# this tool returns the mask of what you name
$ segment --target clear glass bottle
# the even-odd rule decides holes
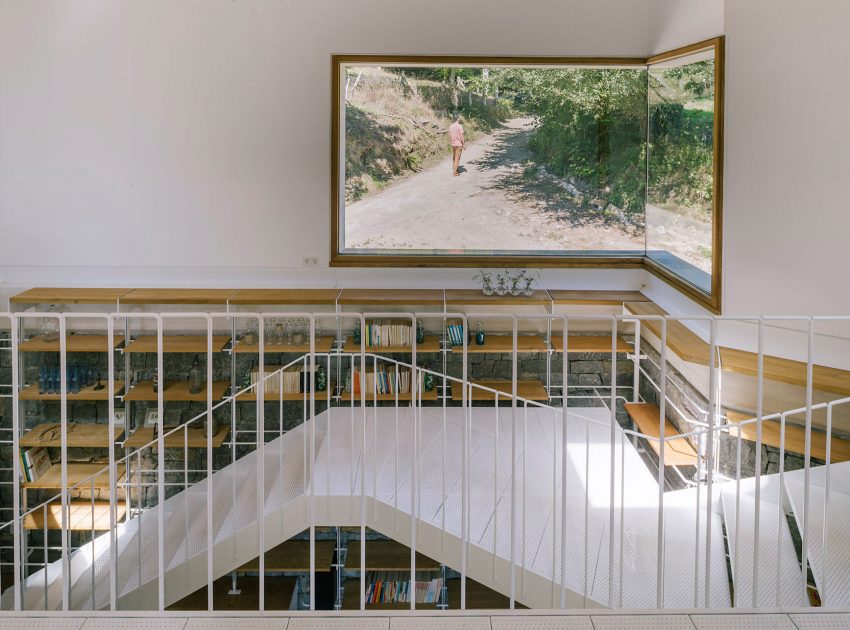
[[[477,324],[477,328],[475,340],[477,345],[485,345],[485,334],[483,322],[479,321]]]
[[[189,371],[189,392],[192,394],[200,393],[203,389],[204,383],[203,373],[201,369],[198,355],[195,355],[192,365]]]
[[[41,335],[44,341],[52,342],[59,339],[59,320],[54,317],[45,317],[41,327]],[[52,305],[48,307],[47,311],[52,313],[55,309]]]

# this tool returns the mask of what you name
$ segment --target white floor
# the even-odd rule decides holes
[[[0,630],[272,630],[663,630],[847,630],[850,626],[850,612],[791,612],[739,613],[705,611],[697,613],[625,613],[621,612],[588,614],[581,612],[554,614],[550,612],[517,611],[512,613],[490,614],[486,612],[464,615],[448,613],[407,615],[400,613],[390,616],[369,615],[349,616],[344,615],[322,616],[321,612],[310,616],[277,617],[273,615],[253,616],[185,616],[154,615],[133,617],[126,614],[84,617],[68,614],[48,617],[0,615]]]

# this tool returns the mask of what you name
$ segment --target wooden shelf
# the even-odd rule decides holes
[[[67,531],[106,531],[110,529],[110,503],[106,501],[70,501],[69,503]],[[46,520],[44,509],[38,509],[26,515],[23,520],[23,529],[34,530],[44,530],[46,521],[46,530],[57,530],[62,529],[62,508],[61,503],[55,502],[47,506]],[[122,521],[126,513],[126,501],[116,501],[116,523]]]
[[[86,491],[92,487],[90,478],[94,476],[94,488],[102,490],[109,489],[109,477],[106,463],[74,463],[67,464],[67,480],[68,488],[84,481],[77,490]],[[30,489],[61,489],[61,464],[57,462],[35,482],[23,482],[21,486]],[[124,474],[119,467],[116,483],[123,483]]]
[[[378,402],[393,402],[397,399],[395,394],[378,394],[377,397],[371,392],[367,392],[366,399],[367,403],[373,402],[377,399]],[[434,390],[429,391],[421,390],[421,397],[422,401],[437,401],[439,396],[438,389],[435,384]],[[411,401],[412,397],[411,392],[398,394],[398,401]],[[342,392],[341,399],[345,402],[352,402],[353,392]],[[359,392],[354,398],[354,402],[360,402],[361,398]],[[417,398],[420,396],[417,392]]]
[[[132,290],[124,288],[41,288],[29,289],[10,298],[10,302],[17,303],[48,304],[52,303],[59,304],[107,304],[114,303]]]
[[[163,353],[186,353],[207,354],[207,335],[163,335]],[[144,335],[131,340],[123,350],[128,353],[157,353],[157,335]],[[212,339],[212,346],[213,352],[221,352],[230,340],[230,335],[214,335]]]
[[[234,305],[335,305],[340,289],[240,289],[229,298],[229,304]]]
[[[108,352],[107,334],[72,334],[66,335],[66,351],[70,353],[93,352]],[[24,352],[60,352],[60,340],[46,341],[43,335],[38,335],[19,344],[19,351]],[[123,335],[114,334],[113,339],[113,349],[123,343],[124,339]]]
[[[256,402],[257,398],[256,389],[241,394],[237,394],[235,398],[237,402]],[[305,393],[287,393],[283,394],[283,401],[298,401],[309,400],[309,392]],[[266,393],[264,400],[267,402],[276,402],[281,400],[280,393]],[[315,391],[315,400],[318,402],[327,400],[328,396],[328,391]],[[333,398],[333,383],[329,388],[331,392],[331,398]]]
[[[546,290],[535,290],[531,296],[512,296],[508,295],[502,296],[487,296],[479,289],[447,289],[445,293],[445,305],[473,305],[480,306],[484,305],[503,306],[551,306],[552,300]]]
[[[444,306],[444,291],[440,289],[342,289],[337,301],[341,305],[433,305]]]
[[[660,410],[656,405],[649,403],[626,403],[625,410],[635,423],[641,433],[656,438],[660,436],[659,424]],[[686,438],[676,438],[666,441],[664,462],[666,466],[695,466],[697,462],[697,453]],[[665,438],[681,434],[669,420],[665,419]],[[646,440],[657,455],[660,451],[660,441],[649,439]]]
[[[289,540],[265,552],[265,572],[310,572],[310,542],[303,540]],[[317,573],[325,573],[330,572],[335,548],[335,541],[329,540],[315,540],[315,569]],[[235,569],[237,573],[259,572],[259,557]]]
[[[683,360],[705,366],[710,366],[710,345],[678,321],[669,321],[667,328],[667,343],[670,349]],[[764,355],[764,379],[806,387],[806,363],[783,358]],[[757,377],[758,354],[749,351],[717,346],[720,364],[723,371]],[[813,385],[814,389],[850,397],[850,371],[816,365],[813,368]],[[624,306],[630,312],[637,315],[667,315],[665,311],[650,301],[646,303],[628,303]],[[660,321],[645,321],[641,324],[660,339]]]
[[[164,392],[164,401],[207,402],[207,385],[205,384],[201,392],[194,394],[189,392],[188,381],[167,382]],[[158,401],[158,395],[153,389],[152,381],[142,381],[133,386],[124,397],[124,401]],[[213,401],[221,400],[230,385],[229,381],[213,381]]]
[[[109,448],[114,441],[119,440],[123,433],[123,427],[114,426],[114,440],[109,440],[109,426],[105,423],[67,423],[67,446],[73,448]],[[26,433],[20,440],[20,446],[26,448],[45,447],[56,448],[61,447],[60,424],[56,423],[43,423],[37,425]]]
[[[135,289],[124,295],[119,302],[123,304],[168,304],[193,305],[197,304],[208,305],[226,305],[229,298],[237,291],[233,289],[211,289],[168,288],[164,289]]]
[[[367,540],[365,545],[366,553],[366,559],[365,566],[367,571],[410,571],[410,548],[392,540]],[[360,540],[351,540],[348,544],[345,567],[346,571],[356,571],[360,569]],[[416,571],[438,571],[441,567],[440,563],[417,552],[416,557]]]
[[[805,454],[805,427],[788,423],[786,418],[785,429],[785,451],[800,454]],[[781,422],[776,420],[762,420],[762,444],[779,448],[783,445],[780,439],[781,433]],[[850,440],[839,438],[833,436],[831,440],[831,463],[850,461]],[[826,462],[826,450],[827,434],[816,429],[811,431],[810,455],[815,458]],[[755,421],[739,427],[732,426],[729,431],[729,435],[736,437],[739,429],[743,439],[754,442],[757,440],[757,427]],[[754,418],[752,414],[728,411],[725,414],[732,425]]]
[[[441,337],[438,335],[426,335],[424,341],[417,345],[417,354],[430,353],[436,353],[440,352]],[[412,347],[408,346],[365,346],[365,352],[375,354],[412,353]],[[347,337],[342,352],[346,354],[360,354],[360,346],[354,342],[353,337]]]
[[[68,392],[67,399],[69,402],[76,401],[106,401],[109,399],[107,382],[103,382],[103,389],[95,390],[96,385],[84,388],[81,388],[80,392],[75,394]],[[33,384],[25,387],[20,391],[19,399],[26,401],[36,400],[45,401],[60,401],[61,397],[59,393],[51,394],[43,393],[39,393],[37,384]],[[115,388],[115,397],[120,396],[124,388],[116,383]]]
[[[511,353],[513,349],[513,342],[512,335],[485,335],[485,345],[477,345],[474,340],[467,348],[468,354],[494,353]],[[517,340],[519,353],[545,353],[548,349],[544,339],[535,335],[518,335]],[[452,352],[462,353],[462,345],[452,346]]]
[[[611,335],[568,335],[568,353],[604,353],[611,354],[612,348],[612,339]],[[561,353],[563,349],[563,335],[553,335],[551,343],[553,351],[557,353]],[[617,353],[628,353],[632,352],[632,346],[622,338],[618,338],[617,343]]]
[[[517,382],[517,396],[524,399],[543,402],[548,401],[549,397],[543,384],[538,380],[522,380]],[[509,402],[512,389],[512,380],[477,380],[473,384],[496,390],[504,394],[499,396],[500,402]],[[493,393],[473,387],[472,396],[472,401],[494,401],[496,397]],[[452,382],[452,400],[456,402],[462,401],[462,383]]]
[[[602,305],[621,306],[626,302],[649,302],[650,300],[639,291],[611,291],[589,290],[549,290],[548,293],[556,305],[583,305],[592,306]]]
[[[202,425],[190,426],[187,430],[181,429],[168,434],[173,428],[165,427],[165,448],[184,448],[184,431],[185,431],[188,448],[207,448],[207,439],[204,434]],[[124,443],[124,447],[137,449],[146,446],[153,441],[155,446],[154,427],[138,427]],[[221,447],[230,431],[230,424],[222,424],[212,438],[212,444],[215,449]]]
[[[267,342],[264,347],[264,354],[275,353],[290,353],[305,354],[310,353],[309,342],[305,344],[291,345]],[[335,338],[332,336],[321,336],[316,339],[315,344],[315,352],[320,353],[328,353],[332,351]],[[258,354],[259,350],[259,344],[247,345],[240,340],[234,346],[233,351],[236,353],[251,353]]]

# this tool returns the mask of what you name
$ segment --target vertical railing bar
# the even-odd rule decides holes
[[[618,608],[623,609],[623,572],[624,550],[625,505],[625,450],[626,434],[622,432],[620,434],[620,524],[619,539],[619,568],[618,572],[619,582],[618,593],[619,597],[618,602]]]
[[[657,542],[656,591],[656,608],[661,609],[664,605],[665,573],[665,539],[666,535],[665,530],[664,498],[666,442],[667,358],[668,347],[667,342],[668,322],[667,318],[661,318],[660,367],[659,426],[659,467],[657,480],[658,486]],[[636,352],[637,354],[640,341],[640,319],[636,323]]]
[[[142,470],[141,455],[142,449],[136,450],[137,464],[137,478],[136,482],[138,502],[137,527],[137,541],[138,577],[137,587],[139,605],[139,609],[142,609],[142,520],[143,515],[142,492]]]
[[[60,345],[60,417],[61,429],[60,433],[61,471],[61,523],[62,529],[60,533],[62,560],[62,611],[68,611],[70,602],[70,562],[68,544],[68,507],[67,430],[68,417],[67,412],[67,332],[65,315],[58,315],[60,331],[59,341]]]
[[[115,457],[115,390],[114,357],[115,348],[114,337],[114,320],[112,316],[107,316],[107,377],[109,449],[108,453],[109,479],[109,519],[110,523],[109,540],[109,586],[110,610],[117,610],[118,581],[117,507],[117,469]],[[129,519],[129,513],[124,520]]]
[[[498,481],[499,469],[499,450],[500,428],[499,397],[499,393],[497,390],[494,395],[495,415],[495,437],[494,460],[493,483],[493,504],[494,508],[493,515],[493,556],[492,560],[493,580],[497,580],[498,521],[499,487]]]
[[[731,561],[733,580],[738,573],[737,569],[739,560],[740,522],[741,488],[741,456],[742,440],[741,431],[738,429],[736,440],[736,484],[735,507],[735,538],[733,548],[733,556]],[[736,590],[734,593],[733,607],[739,608],[739,598]]]
[[[703,434],[699,432],[697,443],[697,483],[696,498],[695,531],[694,566],[694,608],[699,608],[699,586],[700,564],[700,531],[701,509],[701,492],[702,484],[699,478],[701,472],[703,468]]]
[[[590,423],[585,423],[585,481],[584,504],[584,540],[583,563],[584,567],[583,596],[583,608],[587,608],[588,595],[589,547],[589,492],[590,468],[589,458],[590,444]]]
[[[776,607],[780,607],[781,595],[780,589],[782,570],[782,561],[781,546],[783,528],[787,525],[782,521],[786,519],[783,504],[784,490],[785,448],[785,425],[786,413],[780,414],[780,435],[779,474],[779,489],[777,505],[778,511],[777,536],[777,559],[776,563],[777,567],[775,586],[775,603]]]
[[[421,496],[421,463],[419,450],[421,445],[420,424],[417,419],[417,396],[419,392],[418,383],[419,374],[417,367],[417,347],[416,332],[417,326],[415,314],[411,314],[411,346],[412,350],[411,367],[411,380],[410,384],[414,442],[413,443],[414,491],[411,496],[411,581],[410,610],[416,610],[416,583],[415,579],[417,539],[418,535],[417,522],[420,514],[421,506],[420,500]],[[421,411],[421,402],[419,407]]]
[[[161,316],[156,315],[157,329],[157,376],[158,380],[157,399],[157,486],[158,501],[157,522],[157,566],[158,580],[157,584],[158,602],[158,610],[163,611],[165,607],[165,582],[164,578],[165,538],[165,453],[164,430],[164,392],[167,385],[164,372],[163,347],[163,321]]]
[[[707,476],[706,485],[706,533],[704,607],[709,608],[711,603],[710,595],[712,560],[711,562],[712,531],[713,487],[714,469],[715,437],[714,428],[717,417],[717,377],[717,349],[716,336],[717,320],[713,318],[710,321],[710,355],[709,392],[709,416],[706,452],[707,456],[706,471]]]
[[[551,544],[552,553],[551,576],[552,585],[550,591],[550,600],[549,607],[554,610],[557,607],[555,602],[556,592],[558,587],[557,574],[557,555],[558,543],[557,545],[558,521],[557,507],[558,483],[558,442],[556,438],[558,426],[556,412],[553,408],[551,417],[552,437],[552,493],[551,497],[552,501],[551,513],[552,523],[552,535]]]
[[[258,381],[256,393],[255,420],[256,475],[255,479],[256,487],[256,512],[258,539],[258,559],[259,563],[258,580],[258,610],[262,612],[265,608],[265,540],[264,515],[265,459],[264,455],[265,433],[265,391],[266,387],[265,354],[265,318],[262,314],[258,316],[258,328],[263,330],[259,337],[258,358]],[[305,371],[305,377],[310,379],[310,373]]]
[[[394,399],[395,423],[395,439],[394,460],[393,493],[395,530],[398,531],[398,504],[399,482],[398,477],[399,451],[399,406],[398,387],[396,387]],[[395,375],[396,383],[399,383],[399,366],[395,363]]]
[[[568,424],[569,386],[568,331],[568,318],[564,315],[563,320],[562,349],[562,440],[561,465],[561,538],[560,561],[560,608],[564,609],[566,605],[565,569],[566,563],[566,527],[567,505],[567,471],[568,443],[567,434]]]
[[[511,405],[512,423],[511,446],[511,525],[510,530],[511,534],[510,543],[510,592],[509,607],[512,611],[515,607],[516,591],[516,511],[516,484],[517,434],[517,383],[518,361],[517,351],[518,347],[518,331],[516,315],[512,318],[512,388]]]
[[[214,608],[214,595],[213,591],[214,573],[214,536],[213,527],[214,523],[213,506],[213,452],[212,431],[207,429],[206,448],[206,522],[207,545],[206,551],[207,577],[207,609],[211,612]],[[212,389],[212,318],[207,315],[207,393],[206,397],[207,409],[206,421],[208,427],[212,427],[213,400]],[[235,431],[235,415],[232,414],[231,438],[233,443],[232,451],[232,465],[236,460],[236,447],[237,435]],[[264,324],[261,320],[258,326],[260,361],[263,353]],[[263,371],[262,362],[258,376],[258,391],[264,388]],[[235,327],[236,321],[234,317],[231,328]]]
[[[527,458],[528,452],[527,448],[528,430],[528,402],[524,400],[523,429],[523,448],[522,487],[522,499],[521,512],[522,534],[521,568],[520,579],[520,593],[525,594],[526,549],[526,540],[527,536],[526,525],[526,514],[527,504],[526,500],[527,486]]]
[[[48,573],[48,503],[43,503],[43,556],[44,596],[44,611],[48,610],[48,598],[49,594]]]
[[[615,517],[616,481],[615,477],[616,463],[616,433],[617,421],[616,417],[617,359],[617,344],[618,322],[617,318],[612,318],[611,324],[612,344],[612,349],[610,403],[611,408],[610,427],[610,486],[609,493],[608,572],[608,605],[613,608],[614,598],[614,556],[615,534]]]
[[[827,589],[829,581],[829,574],[827,548],[828,548],[828,522],[830,491],[831,473],[832,418],[832,414],[833,404],[830,402],[827,407],[826,436],[825,488],[823,515],[822,540],[822,552],[821,556],[822,564],[822,583],[820,586],[819,593],[822,603],[826,604],[828,602],[827,593]]]
[[[19,377],[19,326],[22,320],[14,316],[9,316],[10,328],[12,395],[12,424],[13,442],[12,459],[13,491],[13,513],[16,520],[21,513],[21,495],[20,442],[21,432],[19,390],[20,386]],[[23,528],[23,522],[20,518],[13,528],[14,598],[14,610],[21,611],[23,604],[22,560]],[[45,576],[47,572],[46,551],[45,553]]]
[[[803,527],[801,534],[801,579],[802,585],[801,606],[805,606],[808,593],[809,523],[811,463],[812,406],[813,402],[813,365],[814,343],[814,320],[809,317],[808,324],[807,347],[806,380],[805,401],[806,408],[805,417],[804,475]]]
[[[96,592],[95,585],[96,579],[95,568],[96,564],[95,559],[95,478],[93,475],[90,480],[90,506],[91,510],[90,519],[91,533],[89,545],[91,545],[92,559],[90,567],[91,593],[92,611],[96,610]]]
[[[759,594],[760,584],[759,580],[760,526],[762,457],[763,423],[764,349],[764,317],[758,319],[757,360],[757,394],[755,465],[754,518],[754,532],[752,581],[752,607],[757,608],[759,604]]]
[[[464,430],[462,444],[462,475],[461,532],[461,610],[466,610],[466,579],[468,567],[468,553],[467,540],[469,536],[468,509],[470,501],[469,492],[469,454],[471,434],[471,422],[470,415],[472,393],[471,385],[468,381],[468,361],[467,332],[468,323],[464,315],[462,322],[463,335],[462,342],[462,404],[464,419]]]
[[[311,447],[310,460],[311,464],[310,481],[311,515],[309,533],[310,561],[310,611],[316,611],[316,586],[315,582],[316,570],[316,502],[315,479],[316,445],[316,372],[317,368],[316,359],[316,324],[315,315],[310,314],[308,318],[310,327],[310,340],[309,344],[310,366],[307,376],[309,382],[311,437]],[[328,429],[330,425],[330,418],[328,418]]]
[[[366,377],[365,373],[366,365],[365,343],[366,339],[366,320],[362,313],[360,319],[361,332],[360,355],[361,359],[360,382],[360,390],[362,417],[360,470],[360,519],[361,523],[360,532],[360,611],[365,610],[366,551],[366,504],[365,481],[367,422],[366,395]],[[352,401],[354,396],[352,391]]]

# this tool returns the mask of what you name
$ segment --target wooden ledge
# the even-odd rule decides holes
[[[556,305],[607,305],[620,306],[627,302],[648,302],[651,300],[639,291],[611,291],[589,290],[548,290],[549,294]]]
[[[343,289],[340,293],[338,300],[339,305],[435,305],[442,306],[444,302],[444,291],[440,289]]]
[[[207,289],[173,288],[157,289],[149,288],[147,289],[134,289],[122,297],[119,301],[123,304],[152,305],[159,304],[182,305],[226,305],[230,297],[236,293],[236,289]]]
[[[330,288],[332,289],[240,289],[229,298],[229,303],[233,305],[335,305],[340,289]]]
[[[535,290],[531,296],[513,296],[509,295],[501,296],[495,295],[487,296],[479,289],[447,289],[445,293],[445,300],[447,305],[503,306],[550,306],[553,300],[545,290]]]
[[[39,287],[27,290],[10,298],[10,302],[15,303],[50,304],[110,304],[116,302],[132,290],[125,288],[51,288]]]

